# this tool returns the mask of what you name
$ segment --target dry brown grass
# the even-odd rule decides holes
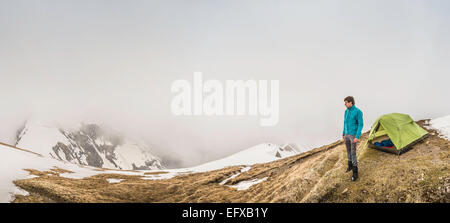
[[[140,171],[136,170],[127,170],[115,169],[105,168],[95,167],[94,170],[97,171],[112,171],[127,172],[132,172],[137,173]],[[80,166],[82,166],[81,164]]]
[[[351,172],[345,173],[347,160],[345,147],[341,141],[295,156],[268,163],[253,165],[250,170],[229,181],[224,185],[218,184],[223,180],[240,171],[244,166],[237,166],[209,172],[179,175],[171,179],[159,180],[143,180],[141,176],[135,176],[116,174],[101,174],[81,179],[72,179],[59,176],[61,169],[54,169],[47,171],[28,170],[30,173],[39,177],[28,179],[18,180],[14,183],[21,188],[30,192],[29,196],[16,196],[15,202],[174,202],[319,202],[450,202],[450,173],[449,169],[450,157],[450,142],[435,135],[431,135],[422,142],[418,144],[410,151],[400,156],[386,153],[371,149],[360,151],[359,159],[360,179],[355,182],[350,181]],[[268,177],[266,181],[252,186],[247,190],[239,191],[227,186],[251,179],[258,179]],[[120,182],[112,184],[107,182],[107,178],[124,179]],[[367,132],[362,137],[361,144],[367,139]],[[166,172],[162,171],[148,174],[161,174]]]
[[[324,177],[322,182],[316,185],[318,189],[310,192],[309,196],[305,197],[302,201],[307,202],[450,202],[450,175],[449,166],[450,142],[444,139],[437,137],[435,132],[431,131],[431,135],[421,143],[415,145],[413,149],[399,156],[370,149],[366,149],[361,152],[359,158],[360,179],[356,182],[352,182],[348,180],[350,175],[341,173],[345,167],[345,162],[341,163],[340,167],[329,173],[329,177]]]

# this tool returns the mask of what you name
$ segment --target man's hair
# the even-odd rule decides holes
[[[352,105],[355,105],[355,101],[353,97],[352,96],[348,96],[343,100],[349,102],[350,103],[351,101]]]

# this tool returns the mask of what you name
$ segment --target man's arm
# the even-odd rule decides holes
[[[359,111],[357,115],[358,127],[357,132],[355,137],[358,139],[360,139],[362,128],[363,130],[363,115],[362,111]]]
[[[345,111],[344,114],[344,125],[343,129],[342,138],[344,138],[345,132],[345,123],[346,119],[345,121],[346,117],[346,112],[348,111]]]

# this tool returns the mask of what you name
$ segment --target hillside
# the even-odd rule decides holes
[[[114,171],[98,168],[88,170],[84,167],[53,163],[45,167],[27,169],[30,177],[14,181],[15,185],[21,189],[15,196],[14,202],[450,202],[450,142],[439,134],[435,129],[430,129],[431,135],[404,155],[398,156],[371,149],[358,150],[360,177],[356,182],[349,181],[351,173],[345,173],[346,165],[346,152],[342,140],[307,152],[266,163],[249,165],[234,166],[207,172],[196,172],[189,169],[150,171]],[[36,157],[36,155],[15,149],[15,155],[27,153],[27,157]],[[361,145],[366,141],[368,133],[364,133],[361,139]],[[428,127],[428,121],[418,121],[419,125]]]

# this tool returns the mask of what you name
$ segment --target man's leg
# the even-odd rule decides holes
[[[356,181],[358,177],[358,173],[357,158],[356,151],[357,145],[354,141],[355,136],[352,136],[351,139],[351,152],[352,170],[353,170],[352,181]]]
[[[352,163],[352,166],[356,167],[357,165],[356,146],[357,148],[355,141],[354,143],[355,136],[351,136],[350,143],[351,141],[351,159],[350,159]]]
[[[346,171],[347,172],[351,170],[352,170],[353,166],[352,168],[352,154],[351,156],[352,148],[351,150],[352,146],[351,147],[352,143],[351,136],[349,135],[345,135],[344,137],[344,141],[346,146],[348,159],[348,167]]]

